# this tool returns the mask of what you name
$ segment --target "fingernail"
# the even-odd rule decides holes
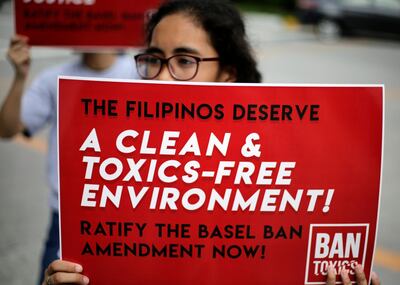
[[[334,270],[332,265],[329,265],[327,269],[328,274],[329,273],[334,271],[332,270]]]
[[[83,271],[83,267],[81,265],[77,264],[75,266],[75,272],[79,272],[78,273]]]
[[[83,279],[84,284],[89,284],[89,278],[86,276],[84,276]]]

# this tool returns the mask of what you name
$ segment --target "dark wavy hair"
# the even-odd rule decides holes
[[[158,23],[166,16],[179,13],[183,13],[193,18],[208,34],[212,44],[219,56],[221,68],[234,69],[236,74],[236,82],[255,83],[261,82],[261,75],[257,68],[257,65],[252,53],[246,34],[244,22],[239,12],[231,3],[221,0],[171,0],[163,3],[160,7],[150,18],[147,24],[146,31],[146,43],[150,44],[153,32]]]

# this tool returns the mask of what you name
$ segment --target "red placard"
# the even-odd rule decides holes
[[[107,1],[109,0],[15,0],[15,19],[16,33],[28,36],[30,45],[49,46],[88,47],[92,48],[97,47],[125,47],[142,46],[144,42],[144,24],[151,10],[157,8],[160,0],[133,1],[119,0]]]
[[[383,86],[283,86],[239,84],[188,84],[136,81],[107,81],[62,77],[59,81],[59,149],[61,236],[62,258],[80,263],[94,284],[325,284],[327,265],[333,265],[339,275],[341,269],[348,269],[353,280],[355,264],[362,263],[369,279],[375,244],[379,203],[382,153],[383,111]]]

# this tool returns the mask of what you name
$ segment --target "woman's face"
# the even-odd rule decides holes
[[[151,41],[146,52],[159,56],[163,58],[168,58],[175,55],[189,55],[201,58],[217,58],[218,54],[211,44],[208,34],[188,16],[182,13],[168,15],[162,19],[153,30]],[[191,81],[204,82],[231,82],[235,80],[234,76],[226,70],[221,70],[218,61],[200,61],[197,74]],[[165,80],[169,81],[174,80],[165,64],[160,73],[154,80]]]

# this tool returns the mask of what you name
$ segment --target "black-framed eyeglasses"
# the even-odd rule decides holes
[[[153,79],[157,77],[161,72],[164,64],[166,65],[172,77],[177,80],[182,81],[187,81],[193,79],[197,74],[199,66],[199,62],[204,61],[217,61],[220,59],[216,57],[208,58],[201,58],[196,56],[180,54],[172,56],[168,58],[163,58],[159,56],[152,54],[146,53],[135,55],[135,60],[138,73],[143,79]]]

